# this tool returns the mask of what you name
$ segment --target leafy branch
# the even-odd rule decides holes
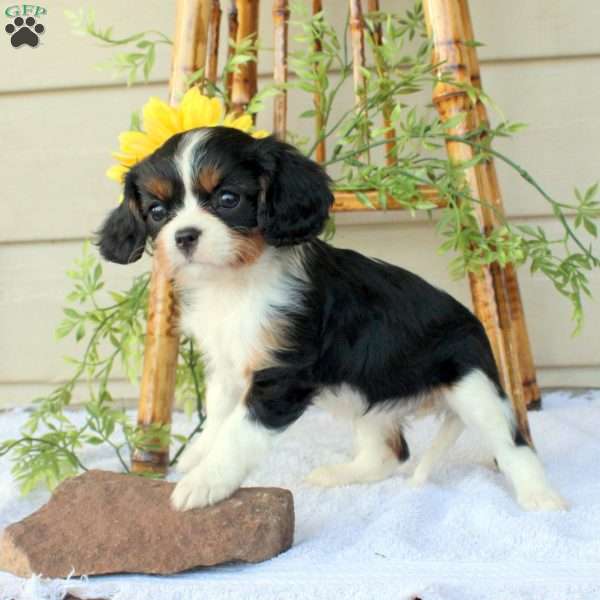
[[[129,456],[135,447],[150,450],[167,445],[173,440],[180,442],[179,456],[189,438],[170,433],[170,426],[156,424],[146,428],[139,427],[123,408],[119,408],[109,388],[118,366],[136,385],[140,375],[148,298],[149,273],[135,277],[129,290],[104,293],[103,268],[87,242],[81,255],[67,274],[73,282],[73,289],[67,297],[68,305],[64,310],[65,317],[56,330],[57,339],[72,336],[78,342],[86,342],[81,357],[67,359],[74,367],[73,375],[48,395],[34,400],[34,408],[22,429],[22,437],[16,440],[8,440],[0,444],[0,456],[9,454],[13,461],[13,473],[25,493],[40,483],[52,487],[65,478],[86,469],[78,454],[83,447],[105,445],[114,453],[124,471],[128,472]],[[180,347],[176,376],[177,402],[189,413],[198,412],[199,424],[203,423],[202,400],[205,388],[202,363],[190,340],[184,339]],[[87,387],[88,400],[84,403],[85,423],[78,428],[65,411],[71,404],[77,385]]]
[[[457,277],[480,272],[482,266],[494,262],[519,266],[529,261],[532,272],[542,272],[572,305],[576,333],[583,324],[582,295],[589,295],[589,273],[600,265],[590,243],[583,241],[582,230],[592,239],[597,239],[597,221],[600,216],[596,184],[582,193],[576,190],[574,203],[560,202],[551,197],[526,169],[491,147],[494,138],[515,135],[523,124],[503,121],[496,127],[479,128],[462,137],[451,134],[452,130],[465,118],[464,113],[442,123],[435,111],[410,99],[440,80],[461,87],[473,104],[479,101],[493,107],[493,102],[486,94],[472,86],[454,81],[451,74],[436,75],[440,65],[431,64],[431,46],[424,29],[421,3],[417,2],[414,8],[401,16],[379,12],[366,15],[366,39],[374,66],[362,70],[365,85],[360,104],[337,113],[335,123],[329,124],[336,93],[351,76],[351,65],[335,30],[327,24],[324,12],[309,18],[304,7],[294,8],[301,17],[295,24],[301,48],[289,63],[296,78],[288,87],[314,96],[314,109],[300,116],[318,118],[323,125],[309,147],[310,155],[323,140],[334,138],[333,150],[323,164],[339,174],[335,179],[337,188],[353,190],[366,206],[374,208],[366,192],[376,192],[380,206],[386,209],[388,197],[411,210],[431,211],[438,207],[422,191],[423,185],[433,189],[446,203],[437,212],[436,228],[443,240],[438,251],[457,253],[450,263],[450,272]],[[515,171],[549,204],[563,231],[556,239],[549,239],[542,228],[511,224],[502,212],[486,198],[474,198],[466,185],[465,172],[469,168],[493,158],[502,161]],[[472,160],[457,164],[439,156],[447,142],[463,142],[472,148]],[[477,204],[492,212],[497,225],[491,232],[483,232],[475,214]],[[371,151],[384,147],[391,164],[371,160]],[[328,77],[332,65],[338,66],[338,83],[333,87]],[[328,69],[312,68],[326,63]]]
[[[138,69],[142,71],[144,81],[148,83],[149,77],[156,60],[157,47],[161,45],[172,45],[172,40],[163,33],[156,30],[144,31],[133,35],[120,38],[113,36],[113,26],[103,29],[96,24],[96,15],[94,9],[90,8],[76,11],[64,10],[65,16],[70,23],[72,31],[75,35],[88,36],[96,40],[106,47],[134,46],[130,51],[118,53],[107,61],[97,67],[102,70],[112,70],[115,76],[126,75],[128,85],[132,84],[138,79]]]

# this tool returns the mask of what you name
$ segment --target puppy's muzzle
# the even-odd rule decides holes
[[[176,231],[175,236],[175,242],[178,249],[187,257],[191,256],[196,248],[201,232],[199,229],[193,227],[189,227]]]

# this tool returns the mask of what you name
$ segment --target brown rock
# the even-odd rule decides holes
[[[102,471],[90,471],[82,475],[64,482],[57,488],[48,503],[30,516],[6,528],[0,540],[0,569],[22,576],[38,574],[48,577],[103,574],[120,572],[166,574],[233,561],[260,562],[287,550],[293,542],[294,516],[292,492],[278,488],[242,488],[231,497],[211,507],[179,513],[171,508],[169,501],[173,483]]]

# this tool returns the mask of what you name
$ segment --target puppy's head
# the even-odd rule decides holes
[[[158,150],[128,172],[124,186],[124,199],[121,205],[111,212],[99,231],[99,250],[107,260],[124,264],[138,260],[142,254],[148,237],[156,241],[159,250],[165,253],[172,268],[176,270],[190,265],[220,267],[235,267],[255,261],[267,246],[289,246],[309,240],[321,233],[333,199],[327,175],[319,166],[299,153],[295,148],[272,137],[258,139],[233,128],[218,127],[194,130],[174,136]]]

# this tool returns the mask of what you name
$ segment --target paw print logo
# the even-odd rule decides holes
[[[14,19],[13,22],[6,25],[5,30],[7,34],[11,35],[10,40],[12,47],[17,48],[25,44],[33,48],[37,47],[39,43],[39,35],[44,33],[45,29],[43,25],[36,22],[35,18],[30,16],[25,19],[19,16]]]

